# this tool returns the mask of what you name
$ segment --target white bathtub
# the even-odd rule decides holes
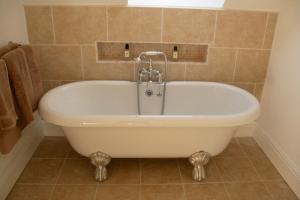
[[[118,158],[179,157],[188,157],[193,153],[202,150],[213,156],[222,152],[230,141],[238,127],[254,121],[259,116],[259,104],[255,97],[249,93],[234,86],[217,83],[205,82],[168,82],[167,87],[165,109],[164,115],[159,115],[161,97],[154,96],[146,97],[142,91],[141,104],[142,115],[138,115],[136,83],[124,81],[83,81],[60,86],[50,91],[41,99],[39,107],[43,120],[61,126],[67,138],[74,149],[83,156],[88,156],[99,151],[104,152],[114,158]],[[153,83],[154,91],[157,89],[157,85]],[[141,91],[145,90],[145,85],[141,87]]]

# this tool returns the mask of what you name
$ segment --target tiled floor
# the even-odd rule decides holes
[[[9,200],[126,200],[297,200],[297,198],[289,188],[276,170],[252,138],[244,138],[234,139],[226,150],[220,155],[212,159],[207,166],[207,177],[203,182],[199,183],[192,181],[191,177],[192,167],[186,159],[113,159],[111,164],[108,166],[109,174],[109,179],[103,183],[97,183],[94,179],[94,168],[88,159],[82,157],[72,150],[67,141],[62,137],[47,137],[42,142],[8,197]]]

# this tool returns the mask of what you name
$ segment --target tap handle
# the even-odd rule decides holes
[[[158,73],[158,81],[160,85],[162,82],[162,73]]]

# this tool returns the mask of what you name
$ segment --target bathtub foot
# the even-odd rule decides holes
[[[194,167],[192,175],[193,175],[193,179],[196,181],[200,181],[204,179],[205,179],[205,171],[204,166],[208,163],[210,158],[210,154],[204,151],[200,151],[193,154],[189,157],[189,160],[190,162]]]
[[[95,179],[100,182],[102,182],[107,179],[107,171],[106,166],[110,163],[111,159],[112,158],[108,155],[104,153],[99,151],[99,152],[94,153],[90,155],[90,159],[92,164],[95,166],[96,166],[95,175]]]

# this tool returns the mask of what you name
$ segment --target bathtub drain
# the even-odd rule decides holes
[[[152,96],[153,95],[153,91],[150,89],[149,89],[145,91],[146,96]]]

